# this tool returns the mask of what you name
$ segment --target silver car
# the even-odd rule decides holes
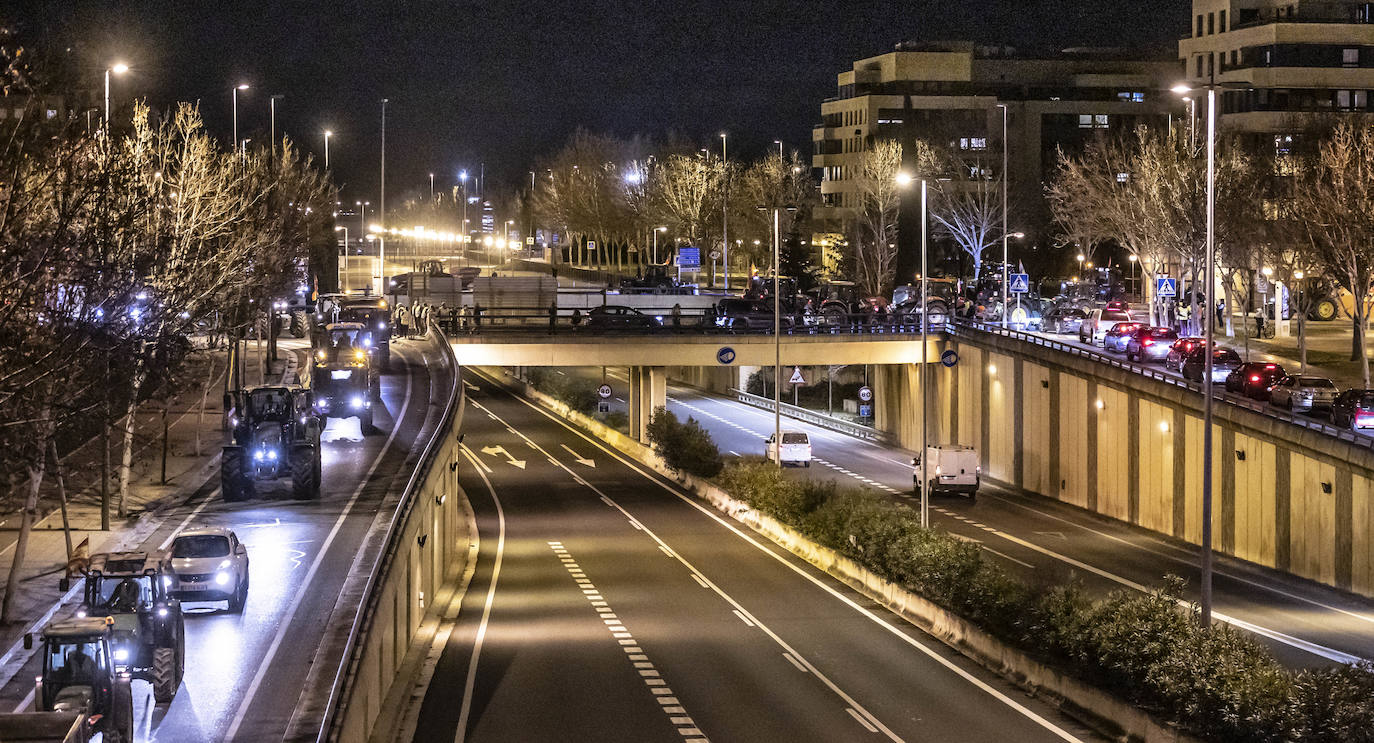
[[[1315,410],[1319,409],[1330,410],[1339,392],[1336,386],[1330,379],[1313,376],[1296,375],[1286,377],[1276,383],[1270,389],[1270,405],[1291,410]]]
[[[249,587],[249,560],[246,548],[233,531],[223,527],[202,527],[185,530],[174,538],[170,547],[174,577],[169,593],[184,602],[209,602],[226,601],[229,612],[242,613]]]

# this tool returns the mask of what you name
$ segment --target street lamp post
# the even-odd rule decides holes
[[[232,116],[233,142],[237,149],[239,142],[238,134],[237,111],[237,100],[238,92],[248,90],[250,86],[246,84],[239,84],[232,89]]]
[[[110,77],[111,73],[121,75],[128,71],[128,65],[123,63],[115,63],[104,71],[104,120],[107,137],[110,119]]]
[[[330,158],[329,147],[330,139],[332,136],[332,131],[328,130],[324,130],[324,145],[325,167],[327,173],[330,168]]]
[[[1076,257],[1078,265],[1078,270],[1077,274],[1080,284],[1083,280],[1083,265],[1085,260],[1085,256],[1080,252]]]
[[[928,511],[929,498],[927,470],[928,424],[928,345],[925,339],[929,329],[927,319],[928,295],[928,181],[920,178],[921,194],[921,362],[919,366],[918,382],[921,391],[920,418],[921,440],[918,462],[921,468],[920,519],[922,527],[927,527],[929,522]],[[904,189],[912,185],[916,178],[906,173],[898,173],[895,180],[898,186]]]
[[[1002,221],[1003,245],[1002,292],[1002,325],[1004,329],[1009,328],[1008,295],[1009,265],[1008,200],[1008,184],[1009,178],[1008,169],[1009,155],[1008,138],[1008,104],[997,104],[997,107],[1002,109],[1003,129],[1002,143],[1003,147],[1003,160],[1001,173],[1003,197]]]
[[[276,104],[278,100],[284,98],[284,95],[278,94],[274,94],[269,97],[270,118],[271,150],[275,156],[276,134],[275,120],[276,116]]]
[[[468,230],[468,220],[467,211],[468,201],[466,187],[468,179],[468,174],[466,170],[461,170],[459,176],[461,185],[463,208],[463,216],[462,221],[463,233],[462,237],[463,251],[465,263],[468,255],[468,243],[470,239],[470,234]]]
[[[349,237],[348,228],[344,226],[336,226],[335,231],[343,231],[344,237],[343,261],[337,273],[338,277],[338,288],[340,292],[346,291],[345,281],[347,276],[349,241]]]
[[[380,192],[379,215],[383,227],[386,228],[385,197],[385,154],[386,106],[390,99],[384,98],[381,101],[380,159]],[[379,231],[379,246],[378,250],[379,258],[379,273],[378,280],[379,294],[385,294],[385,229]]]
[[[429,180],[430,196],[432,202],[434,199],[434,173],[430,172],[429,175]]]
[[[781,400],[780,325],[780,207],[773,207],[773,279],[775,356],[774,377],[774,398],[775,424],[774,443],[775,461],[778,467],[782,467],[781,458],[781,434],[780,411]]]
[[[658,234],[661,232],[666,232],[667,227],[663,226],[659,226],[654,229],[653,234],[653,249],[651,263],[657,265],[658,261],[657,250],[658,244]]]
[[[725,171],[724,193],[722,201],[722,229],[725,291],[729,292],[730,280],[728,225],[729,179],[730,172],[727,151],[727,134],[722,132],[720,136],[722,143],[722,160]],[[714,279],[711,284],[714,286]]]

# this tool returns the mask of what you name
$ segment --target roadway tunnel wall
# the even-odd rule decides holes
[[[932,364],[931,442],[976,446],[987,477],[1197,545],[1201,541],[1202,400],[1195,391],[1012,338],[985,333],[962,333],[948,345],[960,355],[953,370]],[[1237,406],[1218,404],[1214,416],[1213,519],[1215,547],[1225,554],[1367,596],[1374,596],[1374,454],[1367,448]],[[919,375],[915,364],[875,367],[876,426],[904,448],[919,449]]]

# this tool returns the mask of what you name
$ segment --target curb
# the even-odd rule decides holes
[[[968,658],[1034,696],[1045,698],[1065,713],[1097,731],[1116,739],[1149,743],[1197,743],[1197,739],[1102,690],[1064,674],[1001,641],[966,620],[901,587],[882,578],[847,557],[812,542],[789,527],[747,506],[716,486],[691,475],[673,473],[649,447],[578,412],[524,383],[504,376],[494,380],[500,386],[525,397],[588,432],[683,488],[709,505],[885,607]]]

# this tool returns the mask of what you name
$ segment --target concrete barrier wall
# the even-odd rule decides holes
[[[953,369],[932,365],[931,442],[954,442],[977,447],[989,478],[1196,544],[1201,540],[1202,401],[1200,394],[1154,379],[1006,337],[989,335],[949,341],[960,360]],[[1214,546],[1225,554],[1365,595],[1374,597],[1374,455],[1368,449],[1232,405],[1217,404],[1214,416]],[[914,364],[876,367],[877,426],[906,448],[919,448],[919,382]]]
[[[446,409],[405,490],[397,514],[386,530],[385,550],[363,601],[363,610],[334,697],[320,740],[365,743],[381,725],[394,725],[400,705],[391,703],[410,687],[411,675],[401,667],[423,623],[433,623],[439,604],[434,597],[447,584],[450,589],[466,567],[471,541],[476,538],[470,507],[458,484],[459,445],[457,441],[465,401],[452,350],[441,336],[436,341],[446,349],[445,363],[452,372],[454,386]]]

